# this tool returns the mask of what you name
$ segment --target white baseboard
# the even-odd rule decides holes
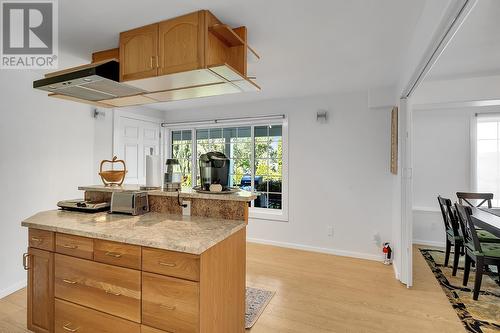
[[[400,281],[400,275],[397,267],[394,261],[393,261],[392,265],[393,267],[394,273],[396,280]]]
[[[27,280],[25,279],[23,280],[18,282],[2,290],[0,290],[0,299],[1,299],[27,286]]]
[[[247,238],[248,242],[275,246],[295,249],[316,252],[336,255],[341,256],[351,257],[360,259],[364,259],[376,261],[383,261],[383,255],[379,255],[349,251],[324,248],[310,246],[292,243],[274,241],[261,239],[251,238]]]
[[[435,247],[445,247],[445,243],[444,242],[436,241],[422,240],[414,239],[413,242],[413,244],[417,245],[421,245]]]

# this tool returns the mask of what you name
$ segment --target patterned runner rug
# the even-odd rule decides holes
[[[271,300],[275,293],[270,291],[259,289],[247,287],[246,290],[246,306],[245,325],[246,330],[250,328],[255,324],[262,313]]]
[[[495,273],[495,277],[484,275],[478,301],[472,300],[472,292],[474,281],[475,270],[472,266],[467,287],[462,286],[463,274],[463,257],[460,258],[458,274],[453,278],[451,265],[453,256],[453,251],[450,257],[450,261],[448,267],[443,267],[445,254],[443,250],[428,248],[419,248],[421,252],[456,312],[468,332],[481,333],[500,332],[500,284],[497,279],[496,268],[490,268]]]

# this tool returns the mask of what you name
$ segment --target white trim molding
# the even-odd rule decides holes
[[[322,253],[354,258],[361,259],[376,261],[381,262],[384,260],[383,255],[377,255],[375,254],[358,252],[318,247],[299,244],[294,243],[282,242],[262,239],[252,238],[247,238],[247,242],[259,244],[268,245],[286,248],[301,250],[312,252]]]

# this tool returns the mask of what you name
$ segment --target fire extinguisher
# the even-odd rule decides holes
[[[383,246],[384,260],[384,264],[386,265],[390,265],[392,260],[392,250],[389,242],[385,242]]]

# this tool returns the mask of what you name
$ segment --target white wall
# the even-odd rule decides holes
[[[203,108],[166,111],[167,121],[184,121],[231,117],[256,116],[270,114],[287,114],[289,127],[289,222],[282,222],[263,220],[251,220],[248,229],[248,237],[253,240],[280,245],[290,246],[372,259],[381,259],[381,246],[373,241],[374,235],[378,234],[381,240],[390,240],[392,221],[393,177],[389,171],[390,143],[390,109],[368,109],[368,93],[352,93],[354,94],[320,96]],[[316,112],[321,109],[329,110],[329,122],[323,125],[316,121]],[[334,238],[327,237],[327,225],[334,225]]]
[[[0,192],[0,298],[25,284],[26,274],[22,267],[22,254],[27,248],[27,229],[20,226],[21,220],[41,210],[55,209],[58,200],[76,198],[80,196],[77,186],[91,182],[94,168],[93,161],[93,144],[94,122],[88,106],[50,98],[43,92],[35,91],[32,87],[32,81],[41,77],[41,73],[37,72],[17,70],[0,70],[0,77],[0,157],[0,173],[2,188]],[[76,59],[72,64],[81,64]],[[64,57],[68,62],[70,57]]]
[[[471,148],[470,135],[471,117],[478,112],[500,112],[500,107],[487,107],[461,108],[457,107],[452,109],[429,109],[416,111],[413,118],[414,132],[414,200],[413,212],[414,218],[413,226],[414,242],[422,244],[437,245],[444,245],[444,226],[437,202],[437,196],[441,195],[456,201],[456,191],[473,191],[471,175]]]

